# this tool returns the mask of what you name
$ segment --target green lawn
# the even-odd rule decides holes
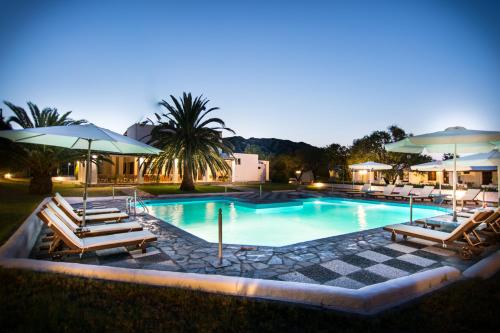
[[[266,192],[272,191],[287,190],[295,190],[298,188],[298,184],[281,183],[266,183],[262,184],[262,190]],[[246,187],[254,189],[259,189],[260,185],[261,184],[241,184],[243,185],[238,185],[238,187]]]
[[[37,195],[32,195],[28,194],[28,183],[19,181],[11,181],[0,178],[0,245],[4,243],[10,236],[29,215],[44,197]]]
[[[223,186],[213,185],[196,185],[195,191],[189,192],[182,192],[179,188],[180,184],[148,184],[144,185],[141,185],[137,188],[143,191],[154,195],[171,194],[194,193],[218,193],[226,191]],[[228,191],[235,191],[229,187],[228,187]]]
[[[132,332],[155,331],[175,332],[184,331],[219,332],[372,332],[495,332],[500,323],[498,312],[500,274],[487,281],[477,280],[461,281],[405,306],[391,310],[376,316],[360,316],[281,303],[247,299],[172,288],[164,288],[63,276],[45,273],[0,269],[0,327],[6,332],[49,331],[91,332],[98,331]]]

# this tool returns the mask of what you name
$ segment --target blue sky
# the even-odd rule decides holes
[[[500,8],[494,1],[353,1],[227,1],[142,1],[0,1],[0,99],[23,105],[30,100],[41,106],[53,106],[62,111],[72,110],[74,118],[84,118],[100,126],[122,132],[131,124],[159,110],[157,102],[171,94],[178,96],[184,91],[206,95],[211,101],[211,106],[220,106],[219,116],[240,135],[247,137],[274,137],[323,145],[335,142],[345,144],[372,131],[396,124],[416,134],[458,125],[476,129],[498,130],[500,121]]]

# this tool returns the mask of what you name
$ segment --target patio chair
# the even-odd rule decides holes
[[[467,205],[467,202],[473,202],[475,206],[478,202],[475,199],[481,191],[480,189],[468,189],[462,198],[458,199],[457,200],[457,204],[461,202],[462,207],[463,206]],[[443,200],[446,202],[451,202],[452,200],[452,198],[448,197]]]
[[[431,194],[434,189],[434,186],[424,186],[418,195],[412,195],[413,200],[418,200],[423,201],[427,199],[431,201],[432,201],[432,199]],[[406,195],[408,196],[403,196],[403,199],[409,199],[410,197],[410,195]]]
[[[107,214],[102,214],[86,215],[85,221],[89,223],[96,222],[119,222],[123,219],[128,218],[128,215],[124,213],[105,213]],[[63,204],[55,198],[52,198],[53,200],[73,221],[79,225],[82,224],[83,220],[82,216],[78,215],[72,208],[69,204],[65,205]]]
[[[128,246],[134,246],[141,249],[144,253],[148,243],[157,240],[156,236],[150,232],[145,230],[114,234],[104,236],[100,236],[80,238],[66,226],[50,209],[44,209],[37,213],[38,217],[54,232],[54,236],[56,240],[49,248],[49,253],[53,256],[60,256],[68,254],[81,254],[93,251]],[[67,249],[61,249],[62,244],[66,245]]]
[[[140,223],[134,222],[129,222],[106,224],[95,225],[91,226],[81,227],[72,221],[70,217],[53,202],[49,201],[45,208],[50,210],[72,231],[80,237],[87,237],[110,234],[128,232],[133,231],[137,231],[144,230]]]
[[[409,196],[413,188],[413,186],[411,185],[404,185],[402,189],[397,193],[390,194],[385,196],[386,199],[404,199]]]
[[[396,186],[392,184],[385,186],[383,191],[372,192],[367,194],[368,196],[375,197],[380,197],[384,198],[387,195],[391,195],[393,192]]]
[[[455,243],[455,242],[465,240],[467,246],[460,248],[460,255],[465,259],[470,259],[475,253],[479,251],[479,246],[484,244],[475,229],[487,219],[491,215],[493,214],[493,211],[487,211],[485,212],[478,212],[462,223],[461,223],[450,233],[404,224],[393,225],[384,227],[383,229],[390,232],[392,241],[396,241],[397,235],[402,235],[405,240],[409,237],[412,237],[440,243],[444,248]]]
[[[453,217],[450,213],[446,215],[444,215],[431,218],[423,219],[416,220],[415,222],[424,226],[425,227],[430,227],[433,229],[442,227],[448,225],[454,225],[463,223],[468,221],[474,214],[467,216],[458,216],[457,221],[453,221]],[[490,209],[486,210],[482,210],[482,212],[494,212],[482,221],[486,226],[485,228],[481,230],[492,231],[496,234],[500,234],[500,226],[499,222],[500,214],[500,210],[498,207],[496,210]]]
[[[367,183],[363,185],[363,187],[359,190],[352,190],[344,192],[345,195],[350,196],[355,196],[359,195],[362,196],[369,192],[371,185],[368,183]]]
[[[81,209],[74,209],[65,198],[58,193],[56,191],[54,198],[59,205],[64,205],[68,210],[70,209],[74,211],[79,214],[80,214],[84,211]],[[87,209],[86,212],[87,215],[101,214],[114,213],[119,213],[120,211],[119,209],[115,208],[101,208],[97,209]]]

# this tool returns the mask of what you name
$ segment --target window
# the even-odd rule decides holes
[[[428,181],[436,181],[436,172],[434,171],[430,171],[432,172],[428,172]]]
[[[241,165],[241,160],[242,159],[238,158],[236,160],[236,165]]]

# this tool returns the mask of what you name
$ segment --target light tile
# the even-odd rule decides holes
[[[353,289],[357,289],[361,288],[365,286],[366,285],[362,283],[344,276],[343,276],[336,279],[326,282],[325,285],[340,287],[345,288]]]
[[[352,273],[361,269],[361,268],[342,261],[340,260],[333,260],[329,262],[327,262],[322,264],[322,266],[333,271],[342,275],[346,275]]]
[[[397,278],[409,275],[409,273],[405,271],[386,265],[382,264],[378,264],[365,269],[373,273],[377,274],[386,278],[391,279]]]
[[[424,267],[427,267],[435,263],[436,263],[436,261],[425,258],[411,254],[406,254],[397,258],[397,259],[408,262],[414,264]]]
[[[419,249],[415,248],[399,244],[395,243],[391,243],[391,244],[385,246],[385,247],[398,251],[405,253],[410,253],[418,250]]]
[[[392,258],[386,255],[382,254],[370,250],[359,253],[356,254],[356,255],[379,263],[392,259]]]

